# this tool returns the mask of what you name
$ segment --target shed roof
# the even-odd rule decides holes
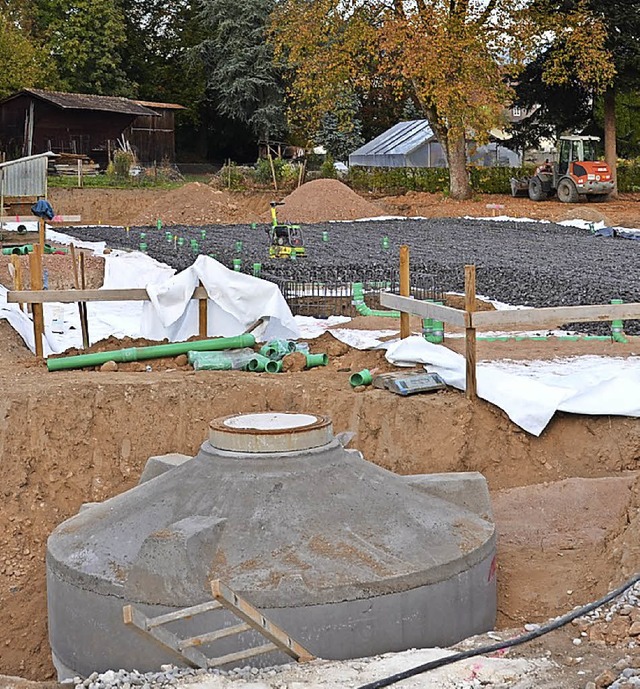
[[[49,91],[41,89],[29,88],[12,95],[2,101],[4,103],[26,94],[50,103],[64,110],[86,110],[99,111],[138,116],[142,115],[151,116],[158,115],[154,111],[132,100],[122,97]]]
[[[434,133],[426,119],[402,122],[398,123],[371,141],[365,144],[351,154],[360,156],[367,155],[408,155],[418,147],[435,138]]]
[[[133,101],[140,105],[154,109],[176,109],[174,110],[182,109],[186,109],[185,106],[173,103],[166,103],[138,100]]]

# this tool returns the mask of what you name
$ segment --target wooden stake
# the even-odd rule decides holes
[[[35,352],[37,357],[42,358],[43,354],[44,321],[43,312],[43,303],[34,303],[32,306],[32,312],[34,328]],[[34,247],[34,251],[29,254],[29,261],[31,290],[43,290],[43,281],[41,255],[39,247]]]
[[[22,291],[23,287],[22,274],[22,267],[19,255],[12,254],[10,258],[11,264],[14,270],[13,280],[14,284],[14,289],[18,291]],[[19,303],[19,308],[24,311],[26,311],[26,305],[22,303]]]
[[[274,189],[277,193],[278,187],[276,174],[272,156],[270,151],[268,148],[268,159],[269,161],[272,174],[272,177],[274,185]]]
[[[407,245],[401,245],[400,250],[400,296],[410,296],[410,277],[409,248]],[[401,311],[400,318],[400,338],[404,339],[410,336],[410,314]]]
[[[38,222],[39,232],[39,240],[38,251],[41,258],[40,262],[42,267],[42,258],[44,254],[44,250],[46,237],[45,226],[45,222],[44,218],[39,218]]]
[[[476,329],[473,327],[466,327],[465,332],[466,381],[466,398],[474,401],[477,397],[476,358]],[[472,325],[473,322],[471,314],[476,311],[476,269],[475,265],[465,265],[465,309],[467,316],[467,322]]]
[[[79,302],[79,311],[81,326],[83,345],[83,349],[88,349],[90,345],[89,340],[89,332],[88,319],[87,302]],[[86,287],[85,262],[85,255],[81,251],[79,256],[80,262],[80,286],[83,291]]]
[[[199,336],[202,340],[207,338],[208,324],[208,297],[204,296],[206,297],[198,299],[199,309]],[[199,283],[199,286],[202,286],[202,283]]]

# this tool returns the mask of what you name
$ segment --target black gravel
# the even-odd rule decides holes
[[[290,261],[268,259],[268,240],[264,225],[208,225],[196,228],[179,226],[159,230],[154,227],[132,227],[128,230],[110,227],[69,228],[65,232],[84,240],[104,240],[113,248],[138,249],[141,241],[146,242],[149,255],[180,270],[190,265],[198,253],[210,254],[230,268],[239,257],[244,272],[251,273],[254,261],[262,263],[263,273],[299,281],[332,279],[350,281],[381,279],[397,271],[400,244],[409,244],[412,271],[433,275],[438,288],[448,291],[464,292],[464,264],[476,263],[478,294],[508,303],[539,307],[606,303],[616,298],[629,302],[640,301],[640,242],[622,239],[596,237],[584,230],[554,224],[455,219],[425,219],[303,225],[307,258]],[[575,325],[575,329],[591,332],[609,333],[609,325],[603,323]],[[640,322],[626,322],[625,332],[640,335]],[[183,246],[164,238],[167,230],[185,240]],[[192,238],[198,241],[197,253],[189,245]],[[389,249],[383,249],[383,237],[388,237]],[[242,250],[236,251],[236,241],[242,241]],[[328,233],[329,241],[323,241],[323,231]]]

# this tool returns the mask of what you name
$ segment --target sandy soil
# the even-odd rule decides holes
[[[516,198],[506,195],[481,195],[469,201],[455,201],[441,194],[413,192],[400,196],[381,197],[373,194],[353,195],[351,205],[340,199],[339,207],[335,206],[336,189],[331,180],[320,180],[303,185],[312,189],[306,205],[299,189],[290,195],[291,218],[286,206],[277,209],[281,219],[305,222],[320,222],[333,219],[351,219],[379,215],[398,215],[436,217],[489,217],[496,214],[559,221],[579,217],[589,221],[603,221],[608,225],[640,227],[640,194],[623,194],[620,199],[601,204],[586,203],[566,204],[553,200],[537,203],[525,198]],[[58,214],[81,214],[83,224],[114,224],[118,225],[155,224],[159,217],[164,224],[247,223],[268,221],[270,200],[281,200],[282,196],[268,192],[229,192],[198,183],[192,183],[174,191],[94,189],[50,189],[50,200]],[[496,211],[486,206],[495,204],[505,207]],[[312,185],[322,185],[321,195]]]
[[[134,485],[148,456],[168,452],[196,453],[211,418],[235,412],[276,410],[324,413],[333,417],[336,431],[356,430],[355,446],[370,460],[401,474],[478,469],[489,481],[499,533],[499,628],[520,628],[526,622],[540,621],[597,597],[640,568],[638,473],[640,469],[640,425],[636,419],[557,414],[541,438],[531,437],[513,425],[501,411],[482,401],[472,404],[454,390],[403,399],[373,388],[352,390],[348,383],[349,374],[362,368],[389,369],[381,353],[353,350],[327,334],[311,343],[312,352],[326,351],[331,357],[327,368],[278,375],[190,371],[174,360],[154,363],[150,373],[128,369],[112,373],[88,371],[51,374],[30,354],[6,322],[0,320],[0,478],[4,506],[0,512],[0,673],[45,681],[53,676],[46,631],[45,551],[47,534],[86,502],[105,499]],[[586,640],[578,649],[572,642],[577,630],[568,629],[533,644],[522,653],[531,657],[549,654],[557,666],[531,687],[579,688],[628,652],[629,637],[603,633],[601,641]],[[640,340],[632,337],[627,345],[598,342],[500,342],[479,344],[479,358],[548,358],[586,353],[625,356],[640,352]],[[84,191],[60,195],[69,206],[58,212],[92,212],[105,222],[128,208],[140,209],[152,196],[106,191],[103,199]],[[635,198],[585,209],[608,214],[611,223],[635,225]],[[486,214],[487,198],[461,205],[435,198],[431,214]],[[398,323],[390,319],[357,318],[349,326],[391,329]],[[547,217],[568,207],[550,202],[540,205]],[[101,261],[90,264],[91,280],[100,281]],[[527,210],[516,214],[533,216],[528,200],[512,200]],[[461,352],[463,339],[449,338],[447,345]],[[424,214],[420,198],[411,205],[417,214]],[[7,280],[6,263],[0,263],[0,282]],[[390,209],[396,200],[377,201]]]

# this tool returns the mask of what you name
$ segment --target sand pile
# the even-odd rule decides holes
[[[225,191],[217,190],[206,184],[195,182],[167,192],[155,200],[131,220],[131,225],[144,225],[155,224],[159,218],[164,225],[183,225],[187,224],[196,225],[245,222],[255,222],[259,220],[259,214],[248,209],[241,198],[236,197]]]
[[[321,179],[305,183],[284,199],[284,205],[278,209],[278,218],[282,221],[307,223],[324,222],[334,220],[355,220],[360,218],[375,217],[385,215],[384,211],[376,205],[365,200],[340,181],[332,179]]]

